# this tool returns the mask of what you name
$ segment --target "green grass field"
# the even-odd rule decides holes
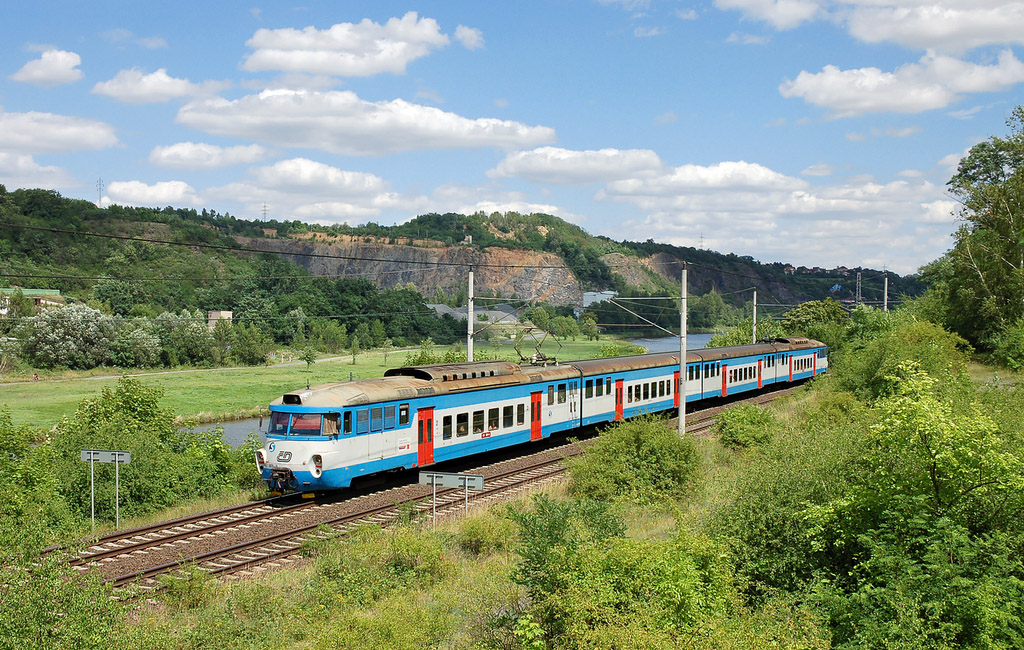
[[[129,373],[147,386],[161,389],[164,394],[162,404],[182,418],[197,417],[201,423],[254,416],[264,412],[269,402],[286,392],[306,386],[348,380],[350,376],[357,379],[380,376],[386,368],[404,366],[410,350],[390,352],[385,366],[382,352],[372,351],[361,353],[353,365],[349,355],[331,360],[322,359],[306,370],[306,364],[238,368],[206,369]],[[49,429],[64,416],[73,414],[80,402],[98,396],[103,388],[115,385],[120,375],[69,372],[43,376],[41,380],[0,384],[0,405],[9,407],[15,424]],[[549,340],[541,349],[546,355],[556,355],[561,361],[596,357],[607,340],[563,342],[561,348]],[[504,345],[496,352],[503,356],[515,356],[514,350]],[[477,344],[477,350],[491,354],[495,348],[486,344]]]

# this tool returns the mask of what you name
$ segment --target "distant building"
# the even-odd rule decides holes
[[[6,317],[9,310],[10,299],[17,291],[21,291],[22,295],[26,298],[30,299],[37,310],[61,307],[66,304],[65,298],[60,295],[60,291],[56,289],[22,289],[15,287],[10,288],[0,288],[0,317]]]
[[[473,308],[477,321],[498,322],[513,324],[519,322],[514,308],[509,305],[500,304],[488,309]],[[427,304],[427,307],[433,309],[438,316],[448,315],[457,320],[463,321],[467,320],[467,307],[453,308],[443,304]]]
[[[790,275],[792,276],[796,272],[796,268],[790,265],[788,265],[784,267],[784,272],[786,275]]]
[[[584,292],[582,305],[584,309],[595,303],[606,301],[611,299],[617,297],[617,291],[610,291],[594,292]]]
[[[208,313],[208,328],[211,330],[215,329],[216,325],[219,320],[227,320],[229,324],[232,322],[233,312],[231,311],[217,310],[210,310]]]

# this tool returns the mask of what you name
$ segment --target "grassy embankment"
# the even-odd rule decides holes
[[[353,365],[351,355],[323,358],[308,369],[304,363],[235,368],[195,369],[145,372],[133,371],[123,373],[136,377],[145,385],[163,391],[162,405],[182,418],[197,418],[200,423],[254,417],[266,412],[267,403],[284,393],[305,386],[348,380],[350,375],[356,379],[380,376],[385,369],[404,365],[412,349],[389,352],[385,363],[383,352],[376,350],[359,353]],[[122,375],[99,371],[66,372],[41,375],[41,380],[0,384],[0,404],[9,406],[15,424],[50,429],[62,416],[71,414],[83,400],[96,397],[103,387],[112,387]],[[561,348],[551,340],[544,343],[542,351],[563,361],[596,357],[608,339],[596,341],[564,341]],[[496,354],[512,358],[516,353],[508,346],[502,346]],[[494,347],[480,344],[477,349],[490,354]]]

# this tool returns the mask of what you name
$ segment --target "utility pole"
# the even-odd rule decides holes
[[[856,278],[856,295],[855,304],[860,306],[861,302],[861,272],[858,270]]]
[[[752,344],[757,344],[757,291],[758,290],[754,289],[753,294],[753,312],[752,340]]]
[[[686,434],[686,426],[685,422],[686,410],[685,400],[687,392],[686,355],[687,349],[686,345],[687,337],[687,268],[684,262],[681,274],[681,302],[680,325],[679,394],[678,425],[678,435],[683,438]]]
[[[104,188],[104,183],[101,177],[96,181],[96,187],[98,194],[97,206],[101,205]]]
[[[468,276],[468,299],[467,318],[468,322],[467,329],[467,362],[474,362],[474,273],[471,266]]]
[[[883,311],[888,311],[888,278],[886,273],[884,277],[884,284]]]

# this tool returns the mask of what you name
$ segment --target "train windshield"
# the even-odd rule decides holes
[[[291,431],[291,435],[302,436],[318,436],[321,432],[321,414],[295,414],[292,416]]]
[[[289,421],[289,414],[280,412],[272,412],[271,417],[270,425],[268,430],[268,434],[284,435],[287,433]]]

